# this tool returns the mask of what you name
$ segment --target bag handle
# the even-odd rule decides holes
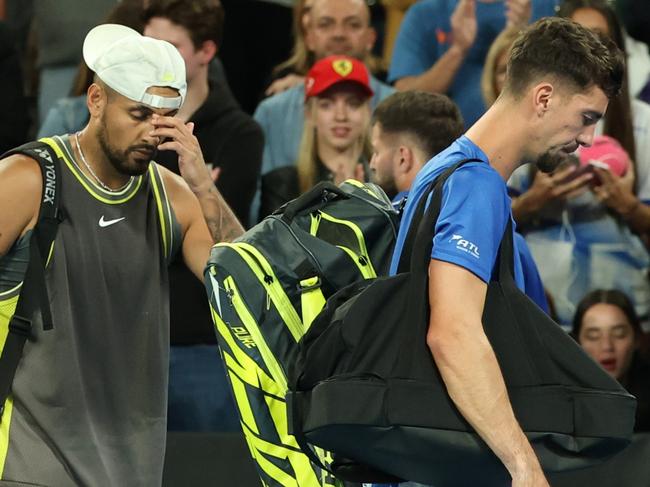
[[[499,282],[514,281],[514,246],[512,221],[509,216],[505,231],[500,243],[497,256],[498,260],[498,270],[497,277]]]
[[[398,273],[409,271],[411,267],[412,255],[416,247],[416,237],[421,224],[425,223],[423,220],[427,204],[430,200],[433,206],[432,210],[436,210],[434,215],[429,214],[431,218],[431,223],[427,226],[431,231],[431,242],[435,233],[435,224],[438,218],[441,205],[443,186],[446,181],[456,169],[470,162],[481,162],[481,160],[473,158],[469,158],[460,161],[447,169],[440,175],[432,181],[420,199],[415,211],[406,237],[404,243],[398,267]],[[434,196],[435,190],[439,190],[439,196]],[[437,203],[434,199],[438,199]]]
[[[452,166],[439,176],[431,185],[431,191],[424,194],[420,200],[428,199],[430,194],[430,202],[415,231],[415,235],[411,237],[413,244],[410,260],[409,298],[407,323],[414,323],[418,328],[418,333],[412,334],[408,333],[407,327],[400,327],[398,339],[401,343],[399,352],[394,369],[398,375],[410,373],[412,359],[406,358],[415,356],[413,347],[421,346],[420,339],[425,336],[428,328],[428,270],[435,232],[435,228],[442,204],[443,187],[449,177],[460,167],[478,159],[466,159]],[[511,220],[509,218],[500,244],[497,256],[499,262],[498,279],[513,279],[513,249]],[[414,229],[412,224],[409,233]],[[422,206],[420,202],[418,209]],[[418,339],[418,343],[413,342]]]
[[[536,327],[531,327],[528,333],[520,333],[520,338],[530,353],[536,357],[536,361],[531,361],[530,365],[532,372],[536,374],[538,382],[557,383],[558,379],[552,372],[556,369],[552,365],[543,345],[543,341]],[[514,276],[514,266],[515,252],[513,234],[513,223],[511,218],[509,218],[500,244],[497,258],[498,260],[497,281],[502,284],[510,284],[516,287],[517,285]],[[536,366],[541,362],[545,364],[542,366]]]
[[[328,181],[324,181],[319,183],[312,188],[295,199],[286,204],[281,210],[283,213],[281,217],[287,224],[291,224],[294,218],[299,214],[308,210],[310,212],[321,207],[326,203],[338,197],[346,199],[350,196],[336,185]]]
[[[413,251],[415,243],[415,237],[426,208],[427,208],[428,196],[433,192],[436,181],[433,180],[423,195],[419,200],[411,221],[402,249],[397,271],[397,274],[410,271],[411,263],[411,255]]]

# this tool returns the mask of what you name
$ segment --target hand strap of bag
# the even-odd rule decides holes
[[[323,181],[314,186],[314,187],[297,198],[291,201],[279,209],[276,213],[282,213],[281,219],[289,225],[298,214],[309,213],[320,208],[333,199],[337,198],[341,198],[345,199],[350,198],[348,194],[336,185],[328,181]]]
[[[441,208],[444,184],[451,175],[460,167],[470,162],[482,162],[481,160],[469,158],[460,161],[450,167],[432,181],[418,202],[407,233],[402,250],[398,267],[398,273],[410,271],[412,258],[416,243],[416,237],[421,226],[430,221],[425,228],[431,230],[430,244],[435,233],[435,227]],[[429,210],[427,214],[429,218],[425,216],[425,210]]]
[[[61,180],[58,157],[49,145],[39,142],[31,142],[4,154],[2,158],[15,154],[24,154],[36,160],[40,164],[43,186],[42,199],[37,223],[30,238],[29,247],[29,260],[16,308],[8,326],[8,334],[0,358],[0,417],[3,413],[6,400],[10,393],[13,381],[26,341],[31,335],[33,317],[36,311],[40,310],[44,330],[51,330],[53,325],[45,276],[45,271],[51,246],[54,241],[58,226],[64,217],[60,207]]]
[[[404,255],[404,262],[400,261],[400,267],[408,265],[406,269],[410,269],[408,316],[404,323],[414,323],[418,328],[418,333],[413,333],[405,326],[398,328],[399,336],[395,338],[401,342],[400,351],[396,358],[395,371],[397,376],[409,376],[412,368],[412,361],[415,356],[412,352],[417,347],[426,346],[424,339],[428,329],[429,320],[428,271],[435,233],[435,229],[442,203],[443,187],[448,178],[460,167],[478,159],[466,159],[450,167],[431,183],[430,188],[421,198],[409,231],[410,237],[413,243],[409,255]],[[497,256],[499,264],[498,273],[498,280],[503,282],[508,279],[512,280],[514,271],[512,240],[512,226],[509,218],[501,242]],[[431,195],[429,205],[424,209],[428,195]],[[415,218],[422,212],[419,223]],[[407,248],[405,244],[405,253]]]

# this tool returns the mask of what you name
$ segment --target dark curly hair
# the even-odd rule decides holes
[[[593,86],[600,87],[609,99],[614,98],[619,94],[624,77],[625,67],[624,56],[611,40],[596,34],[569,20],[556,17],[548,17],[537,21],[525,29],[513,45],[508,63],[506,82],[504,90],[517,97],[523,94],[530,84],[542,77],[549,74],[573,84],[576,90],[585,90]]]

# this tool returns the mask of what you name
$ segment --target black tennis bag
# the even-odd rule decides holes
[[[340,485],[335,479],[302,453],[294,438],[288,434],[286,406],[284,400],[287,389],[287,373],[298,352],[298,342],[325,304],[328,297],[351,283],[387,274],[397,231],[397,213],[381,189],[371,184],[349,180],[338,186],[324,181],[279,209],[233,242],[223,242],[214,246],[206,269],[206,284],[221,355],[240,417],[243,431],[263,486],[319,487]],[[328,454],[320,452],[319,458],[329,458]]]
[[[426,342],[428,319],[428,270],[435,224],[440,210],[443,182],[465,160],[446,171],[431,185],[432,199],[425,213],[426,197],[421,198],[405,246],[398,275],[354,284],[333,295],[302,339],[297,360],[289,376],[288,400],[291,432],[309,455],[309,443],[334,453],[333,472],[341,479],[369,482],[402,479],[440,486],[507,486],[510,478],[506,469],[459,412],[448,395]],[[636,401],[541,310],[520,291],[514,282],[512,228],[508,223],[499,249],[497,278],[489,284],[483,316],[484,329],[498,359],[514,412],[546,471],[561,471],[586,467],[599,462],[624,449],[632,437]]]

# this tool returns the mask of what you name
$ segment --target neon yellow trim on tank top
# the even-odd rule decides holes
[[[53,256],[54,249],[55,243],[56,242],[52,241],[48,255],[46,262],[46,267],[49,266],[50,263]]]
[[[22,286],[22,282],[20,282],[14,287],[8,290],[1,292],[0,293],[0,299],[6,296],[12,295],[13,294],[19,290]]]
[[[157,167],[155,162],[152,162],[150,166],[154,168],[155,171],[160,179],[162,189],[162,193],[164,198],[166,211],[167,211],[167,219],[169,227],[169,256],[171,259],[171,254],[173,250],[174,246],[174,236],[172,216],[172,210],[169,198],[167,194],[166,188],[161,174]]]
[[[125,197],[113,200],[103,196],[102,192],[104,195],[111,194],[90,182],[85,176],[71,160],[69,156],[62,150],[56,140],[49,138],[42,138],[40,141],[48,144],[54,150],[58,157],[64,161],[72,173],[84,188],[96,199],[104,203],[114,205],[125,203],[134,197],[141,185],[143,180],[142,176],[136,177],[133,184],[128,185],[123,191],[115,194],[117,196],[127,193]]]
[[[169,255],[169,243],[167,237],[167,225],[164,214],[163,205],[161,197],[161,192],[158,186],[158,182],[152,165],[149,166],[150,179],[156,201],[159,217],[161,227],[161,231],[163,243],[163,248],[165,256],[168,257]]]

